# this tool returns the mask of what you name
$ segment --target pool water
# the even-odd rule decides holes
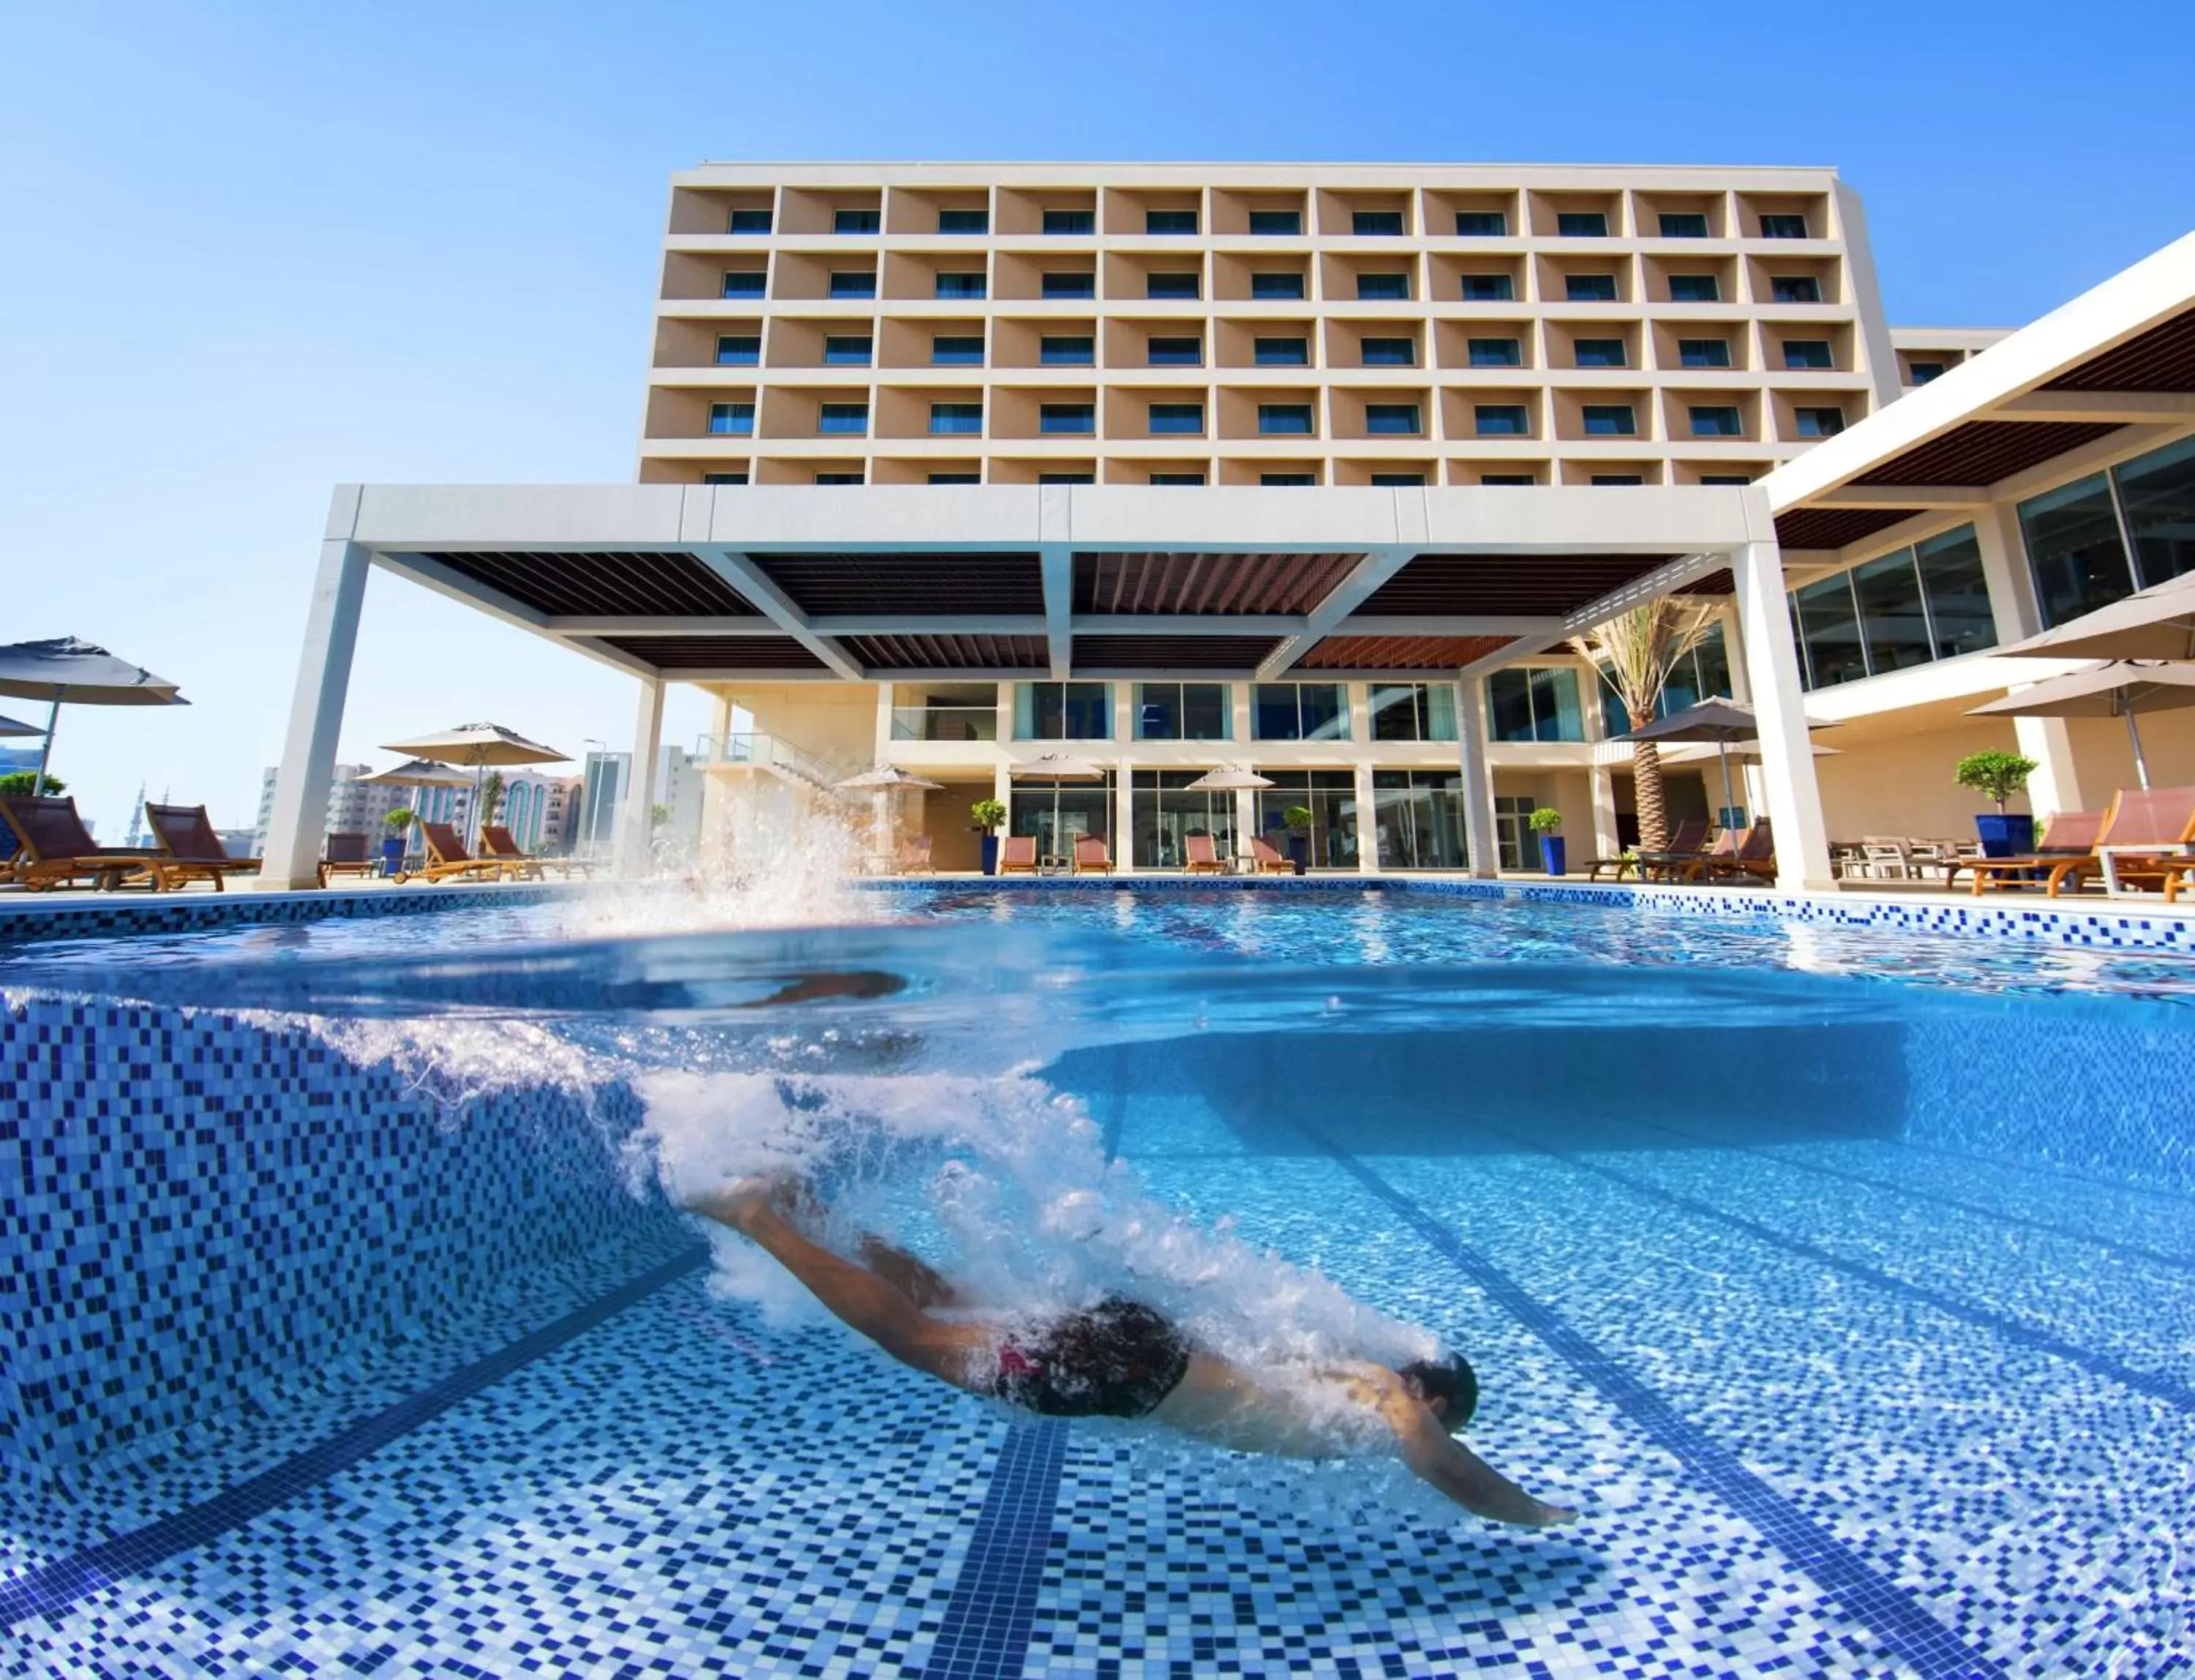
[[[0,1045],[21,1093],[11,1299],[37,1326],[17,1336],[0,1561],[10,1674],[1179,1675],[2169,1675],[2195,1666],[2185,1553],[2195,1501],[2195,994],[2184,960],[1391,894],[988,892],[942,887],[879,896],[869,924],[645,938],[567,938],[553,909],[24,948],[7,968]],[[1420,1329],[1469,1354],[1484,1384],[1474,1449],[1582,1521],[1529,1533],[1478,1521],[1381,1465],[1247,1461],[1107,1421],[1030,1421],[892,1366],[820,1315],[736,1237],[703,1250],[654,1189],[792,1160],[862,1220],[996,1286],[1063,1296],[1126,1285],[1232,1352],[1387,1354]],[[184,1239],[133,1272],[141,1217],[149,1172]]]

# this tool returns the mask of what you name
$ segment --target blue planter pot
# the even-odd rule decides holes
[[[2034,818],[2031,814],[1979,814],[1974,820],[1985,857],[2005,857],[2031,855],[2035,845]]]
[[[406,842],[403,838],[384,838],[381,843],[382,871],[384,875],[392,875],[400,867],[405,855]]]
[[[1537,837],[1543,872],[1552,876],[1561,876],[1566,874],[1566,841],[1560,834],[1543,834]]]
[[[1301,875],[1307,871],[1310,852],[1310,836],[1306,834],[1296,834],[1291,833],[1287,844],[1287,853],[1293,865],[1295,874]]]
[[[1000,839],[994,834],[986,834],[982,837],[981,845],[982,869],[985,875],[996,875]]]

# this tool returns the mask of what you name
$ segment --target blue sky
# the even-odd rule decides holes
[[[624,481],[631,476],[667,174],[708,158],[1380,159],[1835,165],[1865,198],[1887,308],[1901,324],[2019,324],[2195,225],[2195,6],[1858,3],[1797,11],[1733,6],[1225,3],[1000,6],[395,3],[343,6],[199,3],[20,5],[0,15],[0,641],[79,633],[181,682],[192,708],[65,712],[55,764],[108,837],[120,833],[140,782],[243,824],[279,747],[327,489],[337,481]],[[378,574],[370,588],[343,752],[357,758],[406,733],[489,717],[577,753],[586,737],[630,738],[631,682]],[[698,734],[706,713],[690,696],[671,704],[669,739]]]

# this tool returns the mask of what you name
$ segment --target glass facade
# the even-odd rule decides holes
[[[1373,772],[1377,854],[1382,869],[1463,869],[1469,863],[1464,830],[1462,781],[1460,771],[1382,770]]]
[[[1110,684],[1102,682],[1017,682],[1015,685],[1014,739],[1024,741],[1100,741],[1111,739],[1112,730]]]
[[[1521,365],[1520,342],[1514,338],[1474,338],[1468,340],[1468,355],[1470,365],[1475,367],[1518,367]]]
[[[1286,366],[1300,367],[1308,365],[1307,341],[1301,338],[1259,338],[1254,342],[1253,361],[1257,366]]]
[[[981,366],[984,361],[984,340],[980,335],[935,335],[933,338],[931,362],[938,366]]]
[[[1562,741],[1580,742],[1586,739],[1577,673],[1574,669],[1557,667],[1525,667],[1493,673],[1485,681],[1485,698],[1489,739],[1501,742]]]
[[[1368,730],[1372,741],[1451,742],[1459,739],[1455,690],[1452,683],[1372,683],[1368,688]]]
[[[2146,588],[2195,569],[2195,438],[2189,438],[2121,465],[2113,473],[2140,584]]]
[[[1345,688],[1340,684],[1255,684],[1252,695],[1253,738],[1265,741],[1315,741],[1350,739]]]
[[[1301,233],[1301,212],[1291,210],[1253,210],[1248,212],[1248,231],[1251,234],[1263,236],[1299,236]]]
[[[1464,274],[1460,280],[1460,298],[1467,302],[1505,302],[1514,301],[1513,279],[1507,274]]]
[[[1803,681],[1808,688],[1823,687],[1988,649],[1997,642],[1979,547],[1973,526],[1962,526],[1806,586],[1790,596]]]
[[[1138,684],[1135,690],[1134,735],[1138,740],[1174,741],[1224,741],[1231,738],[1231,708],[1226,684],[1167,682]]]
[[[1666,717],[1708,698],[1733,696],[1728,648],[1720,624],[1711,626],[1693,649],[1671,668],[1656,708],[1656,717]],[[1599,682],[1606,737],[1613,737],[1627,733],[1633,727],[1628,710],[1604,674]]]
[[[1212,837],[1216,854],[1222,861],[1236,854],[1236,794],[1231,792],[1191,791],[1187,784],[1201,779],[1207,772],[1195,768],[1182,770],[1138,771],[1132,774],[1132,860],[1137,868],[1178,869],[1186,863],[1186,841],[1192,837]]]
[[[2019,517],[2044,622],[2050,626],[2195,569],[2195,439],[2190,437],[2019,504]]]
[[[1284,812],[1292,806],[1305,806],[1313,815],[1307,841],[1307,863],[1310,869],[1355,869],[1358,854],[1358,812],[1353,772],[1347,771],[1299,771],[1266,766],[1258,771],[1275,784],[1256,793],[1256,819],[1260,834],[1280,852],[1289,853],[1291,836],[1285,826]]]
[[[1008,834],[1037,836],[1040,857],[1048,863],[1065,863],[1071,858],[1074,841],[1089,835],[1111,841],[1114,796],[1110,773],[1103,782],[1057,782],[1040,780],[1014,781],[1009,802]]]

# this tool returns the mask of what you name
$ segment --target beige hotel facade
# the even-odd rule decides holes
[[[1707,753],[1672,765],[1679,814],[1775,817],[1787,886],[1827,880],[1831,838],[1971,834],[1973,797],[1950,786],[1951,763],[1982,744],[2029,749],[2041,811],[2099,802],[2130,769],[2110,726],[1968,719],[1967,708],[2064,667],[1996,656],[2005,642],[2195,563],[2195,383],[2187,368],[2195,241],[2183,240],[2024,331],[1889,324],[1858,196],[1831,170],[1454,165],[738,164],[683,170],[671,182],[637,476],[631,487],[347,487],[337,493],[285,768],[307,803],[269,851],[298,847],[368,566],[407,576],[640,678],[635,763],[653,763],[665,683],[698,683],[714,696],[709,828],[825,800],[832,782],[889,764],[942,785],[902,808],[943,869],[975,865],[968,805],[994,795],[1051,852],[1099,833],[1124,869],[1172,869],[1200,830],[1234,852],[1298,804],[1313,810],[1312,867],[1356,871],[1527,867],[1525,812],[1558,807],[1576,856],[1611,855],[1633,832],[1624,719],[1571,638],[1630,600],[1674,592],[1715,601],[1719,628],[1672,685],[1672,703],[1723,692],[1760,708],[1762,756],[1730,803]],[[2152,732],[2152,779],[2195,781],[2195,742],[2168,719]],[[1250,766],[1271,788],[1213,797],[1185,785],[1218,765]],[[1040,773],[1048,753],[1077,759],[1103,778],[1060,782]]]

